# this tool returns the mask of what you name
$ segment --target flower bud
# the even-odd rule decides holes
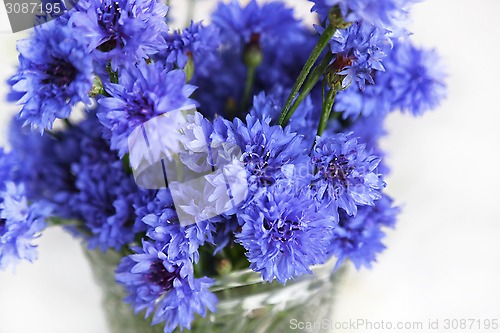
[[[184,71],[186,75],[186,82],[188,83],[192,78],[194,74],[195,70],[195,66],[192,55],[189,51],[187,54],[188,58],[188,62],[186,64],[184,68]]]
[[[249,43],[245,46],[243,54],[243,61],[246,66],[250,67],[255,68],[261,65],[263,60],[263,55],[262,51],[260,47],[260,35],[255,33],[251,37]]]
[[[216,265],[216,270],[219,275],[225,275],[229,274],[232,270],[232,264],[230,260],[224,258],[224,259],[219,260]]]

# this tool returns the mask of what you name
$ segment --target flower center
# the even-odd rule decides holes
[[[286,242],[293,238],[293,233],[301,228],[298,221],[287,220],[283,221],[282,219],[278,219],[273,221],[264,221],[264,228],[271,231],[271,236],[274,241]]]
[[[164,291],[168,291],[172,289],[174,281],[179,275],[180,268],[175,268],[174,272],[170,272],[164,267],[163,262],[158,260],[151,265],[149,274],[146,276],[149,281],[161,287]]]
[[[268,152],[263,156],[256,153],[245,153],[244,158],[244,163],[247,169],[253,176],[257,177],[258,180],[262,185],[267,186],[274,184],[274,178],[273,176],[277,170],[269,164],[270,152]]]
[[[77,72],[74,66],[70,63],[64,60],[59,59],[55,59],[55,62],[48,67],[44,72],[49,76],[41,82],[45,84],[53,83],[60,87],[67,86],[72,82],[73,82],[76,76]]]
[[[347,178],[352,171],[353,167],[349,165],[349,160],[342,154],[335,157],[329,162],[327,166],[322,168],[322,171],[324,178],[335,182],[340,182],[345,183],[347,182]]]
[[[98,15],[98,24],[108,35],[97,48],[99,50],[103,52],[108,52],[119,46],[123,47],[124,43],[120,41],[119,34],[119,26],[118,22],[120,18],[122,11],[120,7],[118,2],[114,1],[112,4],[106,5],[105,4],[101,7],[101,11]]]

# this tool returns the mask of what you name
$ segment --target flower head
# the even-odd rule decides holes
[[[311,156],[312,162],[316,171],[313,186],[316,192],[316,196],[323,206],[332,208],[335,213],[340,207],[349,215],[355,215],[357,211],[357,206],[374,205],[374,201],[381,198],[380,190],[385,187],[385,183],[377,172],[377,167],[381,159],[372,155],[366,148],[364,144],[359,144],[357,139],[342,133],[329,137],[318,137]]]
[[[74,207],[79,218],[84,221],[85,226],[90,232],[88,239],[88,247],[92,249],[98,247],[104,251],[110,248],[119,250],[125,245],[133,241],[134,237],[134,222],[135,218],[133,205],[137,191],[137,187],[131,176],[126,173],[123,163],[109,147],[108,143],[101,138],[102,128],[95,115],[93,114],[78,126],[85,135],[81,137],[79,159],[71,164],[71,171],[75,178],[74,182],[77,192],[71,197],[71,203]]]
[[[390,76],[386,80],[388,86],[393,94],[393,108],[399,108],[404,111],[408,111],[415,115],[420,115],[424,112],[436,108],[446,95],[445,75],[438,54],[433,50],[420,49],[409,42],[397,44],[387,64]]]
[[[301,136],[291,132],[289,127],[284,129],[278,125],[270,125],[270,118],[260,120],[257,116],[251,114],[246,116],[246,124],[237,118],[231,123],[220,118],[216,119],[214,126],[215,133],[213,139],[227,141],[235,143],[240,147],[243,154],[242,159],[248,174],[248,185],[251,192],[255,190],[259,187],[265,187],[274,184],[277,180],[290,179],[295,176],[299,177],[296,171],[300,172],[307,167],[308,160],[306,153],[307,147],[303,142]]]
[[[111,148],[118,151],[121,158],[128,150],[128,137],[135,128],[151,119],[167,112],[175,110],[190,103],[189,97],[195,88],[185,84],[185,73],[180,70],[167,71],[161,63],[148,64],[142,61],[137,67],[131,67],[120,71],[119,84],[108,84],[105,89],[112,96],[98,100],[101,106],[98,112],[99,119],[106,129],[105,135],[111,142]]]
[[[37,257],[36,245],[34,245],[34,241],[46,227],[45,218],[52,212],[52,207],[45,203],[37,203],[29,206],[24,191],[24,186],[9,181],[1,186],[3,189],[0,193],[0,269],[4,269],[8,266],[15,265],[18,261],[23,260],[34,261]]]
[[[51,129],[56,118],[64,119],[69,117],[73,106],[78,102],[90,103],[89,94],[92,87],[93,73],[92,61],[74,29],[69,26],[60,24],[57,20],[35,27],[35,32],[32,38],[19,41],[18,46],[20,67],[17,74],[12,77],[9,82],[14,92],[11,96],[18,99],[17,103],[23,105],[18,117],[25,125],[29,125],[33,128],[38,128],[42,134],[45,129]]]
[[[372,84],[374,83],[373,79],[371,75],[373,70],[381,71],[385,70],[381,60],[385,57],[392,47],[392,42],[388,31],[363,22],[355,22],[349,28],[336,31],[330,43],[331,51],[338,56],[332,65],[339,74],[345,76],[342,82],[342,87],[346,89],[353,81],[357,82],[361,90],[365,89],[365,80]]]
[[[22,182],[26,190],[26,195],[29,201],[46,201],[53,205],[58,217],[66,219],[75,219],[80,217],[76,213],[78,207],[70,204],[78,190],[75,186],[75,178],[71,171],[71,165],[79,160],[81,151],[80,144],[85,134],[78,126],[72,126],[68,128],[54,131],[49,135],[41,135],[23,127],[19,120],[13,120],[9,129],[9,142],[12,147],[11,160],[17,165],[15,178],[15,182]]]
[[[137,313],[145,309],[147,318],[154,312],[152,324],[165,323],[165,332],[169,333],[174,331],[177,327],[190,329],[195,313],[205,317],[207,308],[214,313],[217,299],[209,290],[214,281],[206,277],[195,278],[192,262],[186,259],[170,260],[164,252],[165,248],[156,246],[144,240],[142,247],[135,247],[131,249],[136,253],[123,258],[117,270],[116,277],[117,281],[124,286],[129,294],[125,300],[131,304]]]
[[[264,44],[281,39],[293,38],[294,31],[300,23],[294,18],[292,9],[288,8],[281,2],[271,2],[259,5],[256,0],[251,0],[244,8],[235,0],[233,0],[226,4],[221,1],[212,15],[213,24],[219,28],[221,32],[221,39],[233,47],[242,47],[256,39]]]
[[[241,232],[236,234],[237,241],[247,250],[247,257],[250,262],[250,268],[261,273],[263,280],[270,281],[276,279],[282,283],[297,276],[311,272],[309,267],[316,264],[324,263],[327,258],[327,248],[332,236],[334,225],[333,221],[317,211],[317,207],[310,193],[298,191],[287,183],[280,183],[261,189],[255,195],[253,200],[237,216],[242,227]]]
[[[110,60],[113,70],[117,70],[119,65],[132,64],[142,59],[146,59],[166,47],[163,36],[168,30],[165,20],[165,16],[168,10],[167,6],[155,0],[81,0],[76,7],[77,11],[71,16],[71,21],[77,29],[77,33],[86,41],[88,48],[97,61],[106,63]]]

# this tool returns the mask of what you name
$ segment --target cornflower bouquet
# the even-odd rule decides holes
[[[61,226],[85,243],[90,251],[115,252],[121,257],[114,277],[127,293],[124,301],[170,333],[178,328],[190,328],[195,316],[215,312],[218,301],[212,287],[219,278],[246,267],[260,274],[262,281],[286,283],[335,258],[335,270],[348,260],[358,267],[370,267],[383,247],[384,229],[394,227],[399,210],[385,190],[388,167],[383,163],[379,140],[384,134],[384,118],[395,109],[417,115],[436,107],[445,94],[444,75],[435,51],[416,47],[404,26],[412,0],[311,0],[317,23],[312,26],[296,18],[293,10],[281,2],[220,2],[207,22],[192,22],[182,30],[169,29],[168,6],[154,0],[83,0],[70,4],[56,1],[65,11],[40,15],[30,38],[18,42],[19,62],[18,72],[8,81],[12,89],[8,98],[22,107],[9,128],[10,151],[0,150],[0,269],[5,269],[21,260],[33,261],[37,257],[35,241],[47,226]]]

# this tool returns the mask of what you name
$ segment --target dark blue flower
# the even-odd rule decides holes
[[[51,129],[53,123],[56,118],[64,119],[69,117],[73,106],[78,102],[90,103],[89,94],[92,87],[93,73],[92,61],[74,28],[61,24],[56,20],[36,27],[33,37],[18,42],[19,59],[20,65],[18,73],[8,81],[14,91],[11,97],[18,99],[17,103],[23,105],[18,117],[25,125],[29,125],[33,128],[37,128],[42,132],[46,129]]]
[[[242,160],[248,173],[248,185],[251,192],[256,190],[259,187],[265,187],[274,184],[276,181],[286,179],[297,179],[308,165],[308,160],[306,152],[308,148],[304,143],[301,136],[291,132],[289,127],[283,128],[278,125],[270,125],[270,118],[260,120],[257,116],[251,114],[246,116],[246,124],[237,118],[232,123],[219,117],[214,122],[214,133],[212,139],[226,141],[235,143],[241,148],[242,154]]]
[[[340,215],[340,220],[334,231],[334,236],[330,246],[330,252],[338,258],[337,267],[346,260],[351,260],[358,269],[362,266],[370,268],[372,263],[376,261],[376,255],[385,249],[382,239],[386,236],[382,228],[387,227],[394,228],[399,209],[393,205],[393,199],[384,194],[381,199],[376,202],[375,206],[368,206],[360,207],[356,216],[350,216],[341,210]]]
[[[348,215],[357,215],[357,206],[374,205],[375,201],[381,198],[381,189],[385,187],[385,183],[376,169],[381,159],[373,155],[366,148],[365,144],[359,144],[356,138],[343,133],[330,137],[318,137],[311,155],[312,162],[315,168],[315,178],[313,182],[313,187],[316,192],[316,196],[324,208],[331,208],[333,212],[337,212],[338,208],[342,208]]]
[[[71,165],[80,159],[80,143],[84,134],[76,125],[63,130],[54,131],[41,136],[37,133],[23,127],[20,121],[16,120],[11,123],[9,130],[9,142],[12,147],[11,158],[12,162],[16,164],[15,182],[22,182],[26,189],[26,195],[30,201],[38,201],[42,200],[50,202],[60,218],[73,219],[80,217],[76,213],[76,207],[70,203],[77,192],[74,182],[75,178],[71,171]]]
[[[102,128],[93,113],[88,119],[79,124],[79,128],[85,134],[80,140],[80,158],[71,165],[71,171],[75,178],[74,182],[77,192],[73,197],[71,203],[76,208],[79,218],[83,220],[86,228],[90,231],[91,236],[86,236],[88,240],[88,247],[92,249],[98,247],[104,251],[110,248],[118,250],[134,240],[134,225],[135,217],[133,203],[135,202],[138,189],[131,175],[127,174],[123,163],[109,147],[108,143],[101,138]]]
[[[77,11],[73,13],[70,20],[76,28],[77,34],[81,39],[86,41],[88,48],[97,61],[106,65],[110,60],[113,70],[117,70],[119,65],[132,64],[142,59],[146,59],[166,47],[163,35],[167,33],[168,29],[165,19],[168,7],[155,0],[81,0],[76,7]]]
[[[327,249],[335,226],[332,217],[326,218],[324,213],[319,213],[311,193],[307,191],[299,191],[288,183],[279,182],[275,185],[260,189],[248,205],[237,216],[242,227],[241,232],[236,234],[237,240],[247,251],[247,257],[250,262],[250,268],[257,272],[261,273],[263,280],[270,281],[276,279],[282,283],[297,276],[311,272],[309,266],[324,263],[327,258]]]
[[[259,42],[266,44],[285,39],[294,38],[294,34],[300,24],[294,17],[292,8],[287,8],[282,2],[271,2],[260,5],[256,0],[252,0],[243,8],[238,1],[233,0],[229,3],[220,2],[218,6],[212,15],[213,24],[220,29],[221,39],[227,46],[239,48],[244,46],[253,40],[258,37]]]
[[[128,137],[135,128],[153,118],[191,103],[189,98],[195,87],[185,84],[186,77],[183,71],[179,70],[167,71],[160,62],[149,64],[142,62],[136,67],[125,68],[120,71],[119,84],[106,84],[106,91],[112,96],[98,100],[101,106],[98,111],[99,118],[104,126],[108,129],[105,136],[111,140],[111,149],[118,150],[120,157],[128,152]]]
[[[177,328],[191,328],[191,323],[194,319],[195,313],[205,317],[207,308],[214,313],[218,298],[208,289],[213,285],[213,280],[206,277],[195,278],[192,262],[186,259],[170,260],[165,253],[168,246],[160,247],[144,241],[142,247],[135,247],[131,249],[136,253],[123,258],[117,270],[116,277],[117,281],[124,286],[129,294],[125,300],[131,304],[137,313],[146,309],[146,318],[154,312],[152,324],[165,324],[164,332],[168,333],[172,332]]]
[[[321,18],[325,19],[333,6],[339,6],[341,13],[346,20],[350,22],[362,21],[382,27],[391,27],[399,20],[406,15],[406,9],[416,0],[308,0],[314,3],[312,10],[318,12]]]
[[[445,74],[438,55],[434,50],[428,50],[416,47],[409,42],[403,42],[397,44],[387,64],[390,74],[386,81],[389,88],[393,95],[393,108],[398,108],[404,111],[408,111],[415,115],[420,115],[424,112],[436,108],[444,98],[446,94]]]
[[[3,189],[0,192],[0,269],[4,269],[9,266],[14,265],[21,260],[34,261],[37,257],[36,245],[34,245],[34,241],[46,227],[45,219],[52,211],[52,207],[45,203],[40,202],[29,206],[25,193],[24,186],[9,181],[0,185]]]

